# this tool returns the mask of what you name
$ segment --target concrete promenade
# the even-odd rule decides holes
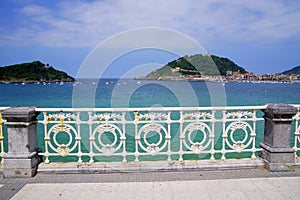
[[[300,172],[298,168],[293,172],[269,172],[262,168],[258,169],[231,170],[215,171],[181,171],[163,172],[129,173],[93,174],[38,174],[32,178],[0,178],[0,200],[11,199],[33,200],[52,199],[299,199],[300,195],[299,184],[300,186]]]

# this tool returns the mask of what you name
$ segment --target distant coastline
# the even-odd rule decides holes
[[[4,80],[0,80],[0,83],[3,84],[7,84],[14,83],[12,84],[17,83],[19,84],[26,83],[24,84],[29,83],[34,83],[38,84],[42,83],[40,84],[45,83],[55,83],[59,82],[57,83],[70,82],[75,82],[75,80],[64,79],[61,79],[57,80],[49,80],[45,81],[41,80],[42,81],[30,80],[14,80],[10,81]]]
[[[201,79],[197,78],[175,77],[170,78],[168,77],[162,77],[158,79],[153,79],[145,77],[141,77],[133,78],[134,80],[141,81],[180,81],[199,82],[203,82],[230,83],[273,83],[300,83],[300,77],[297,79],[276,80],[266,80],[268,79],[261,80],[257,80],[239,79],[230,79],[228,80],[224,77],[220,77],[222,76],[218,77],[210,77]]]
[[[204,55],[198,54],[190,56],[185,56],[172,61],[168,63],[162,67],[151,72],[144,77],[138,77],[134,79],[139,80],[156,80],[179,81],[200,81],[223,82],[244,82],[248,81],[255,82],[300,82],[300,66],[295,67],[289,70],[285,71],[281,73],[269,74],[260,75],[249,72],[245,69],[243,67],[239,66],[229,59],[208,54]]]

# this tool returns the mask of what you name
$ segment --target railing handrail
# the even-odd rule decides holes
[[[39,112],[45,112],[43,111],[52,112],[58,112],[62,111],[67,112],[86,112],[90,111],[99,112],[105,112],[109,111],[114,112],[124,112],[145,111],[188,111],[195,110],[193,111],[216,110],[257,110],[266,109],[267,105],[262,105],[264,106],[235,106],[205,107],[147,107],[127,108],[69,108],[36,108],[35,110]]]
[[[0,111],[2,111],[9,108],[11,107],[0,107]]]
[[[95,108],[89,107],[91,108],[76,108],[68,107],[62,108],[64,107],[58,108],[52,108],[42,107],[44,108],[37,107],[34,109],[38,112],[48,111],[49,112],[58,112],[62,111],[69,112],[77,112],[75,111],[82,112],[93,111],[97,112],[106,111],[117,112],[117,111],[121,112],[124,111],[128,112],[132,111],[159,111],[163,110],[168,111],[181,111],[196,110],[194,111],[203,110],[254,110],[261,110],[266,109],[266,108],[268,104],[264,104],[266,105],[258,106],[218,106],[198,107],[146,107],[126,108]],[[300,108],[300,104],[288,104],[295,107]],[[0,107],[0,111],[10,108],[11,107]]]

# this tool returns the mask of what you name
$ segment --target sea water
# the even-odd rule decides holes
[[[214,96],[211,96],[214,88],[208,88],[207,83],[203,82],[165,81],[141,81],[129,79],[101,79],[100,81],[88,80],[83,80],[79,82],[62,84],[58,83],[46,83],[44,84],[28,83],[24,85],[12,83],[10,84],[0,84],[0,106],[27,106],[64,108],[69,107],[73,107],[74,102],[82,100],[82,107],[91,107],[88,103],[93,97],[94,103],[93,107],[105,108],[114,107],[145,107],[160,106],[164,107],[199,106],[214,106],[211,101]],[[212,83],[217,85],[216,89],[220,91],[223,100],[225,94],[225,100],[222,105],[232,106],[247,105],[251,106],[256,105],[264,105],[270,103],[300,104],[300,83],[233,83],[226,83],[223,87],[222,83]],[[80,95],[74,95],[74,87],[80,88]],[[94,89],[92,96],[85,94]],[[224,87],[224,89],[219,88]]]

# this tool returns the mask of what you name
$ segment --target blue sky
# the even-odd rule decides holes
[[[0,66],[40,60],[68,73],[75,76],[81,64],[92,49],[113,35],[133,29],[147,27],[158,27],[170,29],[180,32],[194,39],[212,54],[229,58],[249,71],[260,74],[281,72],[292,67],[300,65],[300,2],[292,0],[243,0],[232,0],[228,1],[214,0],[188,0],[184,1],[168,0],[139,1],[131,0],[97,0],[93,1],[83,0],[67,0],[63,1],[55,0],[1,0],[0,13]],[[166,53],[158,56],[156,51],[153,57],[153,63],[166,63],[176,57]],[[143,62],[144,56],[138,54],[139,64],[152,63],[148,56]],[[124,70],[110,72],[106,75],[112,77],[121,76]],[[129,61],[124,68],[128,71],[132,67]],[[136,75],[147,74],[147,70]],[[149,71],[153,70],[149,66]]]

